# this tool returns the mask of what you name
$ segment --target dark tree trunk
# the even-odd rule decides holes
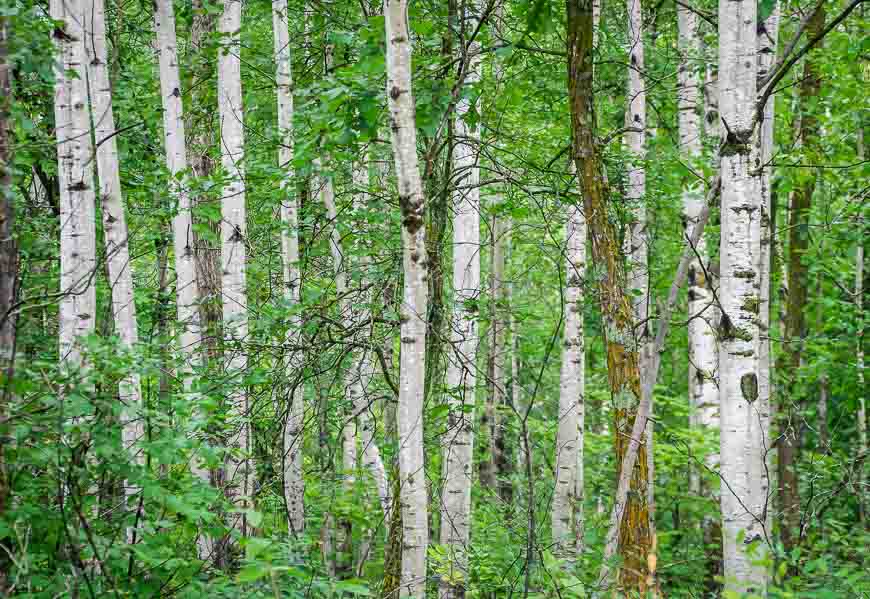
[[[814,172],[794,190],[790,208],[787,289],[784,340],[784,350],[778,370],[784,380],[779,394],[778,411],[779,437],[777,459],[781,521],[781,538],[787,554],[799,542],[800,508],[799,477],[796,469],[800,442],[800,425],[797,409],[802,402],[799,378],[802,351],[807,330],[805,313],[808,291],[808,266],[804,260],[809,244],[809,217],[817,179]],[[819,125],[814,106],[821,87],[821,77],[815,57],[812,53],[806,58],[799,94],[801,107],[799,136],[805,155],[812,155],[818,150]],[[807,34],[811,39],[819,34],[824,27],[826,15],[824,6],[820,4],[808,23]]]

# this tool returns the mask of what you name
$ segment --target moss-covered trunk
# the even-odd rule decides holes
[[[621,464],[628,447],[631,430],[641,395],[638,344],[635,334],[631,303],[626,293],[626,275],[615,228],[608,215],[609,192],[595,138],[592,43],[593,39],[593,8],[591,0],[567,0],[567,25],[568,83],[574,160],[584,198],[584,207],[594,266],[591,273],[599,285],[600,309],[604,323],[609,385],[614,408],[614,442],[616,463]],[[631,490],[624,513],[618,543],[622,564],[618,585],[626,593],[644,593],[648,586],[650,575],[650,554],[654,551],[647,502],[648,467],[645,448],[641,447],[632,473]]]

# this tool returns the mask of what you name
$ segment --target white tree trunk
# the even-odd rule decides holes
[[[643,14],[641,0],[627,0],[629,57],[627,100],[624,141],[629,153],[627,165],[628,175],[626,198],[631,214],[631,219],[624,242],[629,265],[627,278],[632,302],[640,349],[639,361],[641,382],[648,376],[649,366],[650,326],[648,321],[650,300],[648,254],[649,243],[647,227],[645,160],[646,156],[646,100],[644,74]],[[654,486],[653,423],[650,419],[645,430],[648,471],[647,498],[650,530],[654,532]]]
[[[447,376],[449,414],[448,427],[443,440],[443,484],[441,502],[441,544],[446,546],[450,563],[448,573],[440,582],[439,596],[446,599],[464,597],[469,576],[467,554],[471,520],[471,493],[473,466],[473,412],[467,409],[475,406],[478,338],[477,303],[480,299],[480,213],[479,170],[477,162],[479,131],[476,125],[468,125],[464,119],[472,107],[469,99],[463,98],[457,103],[454,128],[457,143],[454,149],[453,165],[458,187],[453,196],[453,301],[451,325],[451,349],[448,353]],[[480,44],[473,41],[468,47],[469,61],[465,84],[472,85],[480,80]],[[467,31],[475,31],[479,19],[477,2],[466,3],[463,18]],[[489,468],[493,467],[495,438],[492,427],[489,432],[490,453],[486,459]],[[488,397],[487,409],[490,423],[494,422],[494,397]]]
[[[176,311],[179,330],[179,344],[183,361],[182,369],[180,373],[185,393],[190,394],[193,388],[193,370],[199,362],[199,350],[201,343],[200,313],[197,305],[199,294],[193,245],[191,202],[185,175],[187,168],[187,155],[185,125],[178,61],[173,0],[157,0],[155,14],[155,28],[158,46],[160,89],[163,111],[164,139],[170,194],[177,204],[172,223],[174,258],[176,277]],[[201,459],[194,457],[191,464],[192,473],[204,482],[209,483],[209,471]],[[198,540],[199,558],[206,559],[211,556],[214,548],[209,538],[201,534]]]
[[[580,415],[583,411],[585,379],[585,355],[583,305],[583,286],[585,279],[586,245],[586,223],[582,205],[568,204],[566,208],[568,219],[566,225],[566,279],[564,297],[565,324],[561,362],[559,406],[555,464],[555,485],[552,504],[551,525],[556,554],[570,562],[574,561],[573,549],[579,549],[582,544],[583,532],[579,525],[572,536],[572,518],[575,513],[580,514],[577,524],[582,526],[583,488],[583,432]]]
[[[646,96],[643,78],[644,60],[642,9],[641,0],[627,0],[629,57],[627,100],[627,110],[625,114],[625,128],[624,141],[629,154],[627,166],[628,182],[626,189],[626,200],[631,213],[631,221],[625,236],[625,250],[629,260],[628,281],[636,322],[639,328],[638,336],[643,346],[647,344],[649,327],[647,322],[649,295],[647,220],[645,201],[646,183],[644,162],[645,158],[646,112],[645,100]],[[641,351],[641,377],[645,371],[646,351]]]
[[[283,173],[281,184],[281,239],[284,292],[284,297],[290,309],[299,305],[301,296],[301,282],[298,221],[298,200],[296,194],[292,164],[294,143],[293,124],[293,84],[287,0],[272,0],[277,97],[278,123],[280,139],[278,155],[278,164]],[[300,381],[291,388],[282,430],[283,449],[282,460],[283,489],[290,533],[297,535],[304,531],[304,482],[302,469],[303,387]],[[288,377],[293,377],[301,368],[303,360],[301,351],[297,349],[301,340],[302,316],[298,310],[291,314],[287,342],[290,347],[290,357],[287,363]]]
[[[765,545],[763,510],[766,498],[760,496],[761,484],[755,477],[764,469],[762,426],[759,408],[759,336],[761,227],[761,196],[758,181],[752,172],[759,157],[754,141],[753,127],[757,66],[756,2],[747,0],[719,0],[719,99],[724,131],[720,170],[722,179],[721,262],[721,290],[719,294],[723,311],[720,327],[721,351],[720,357],[721,455],[721,500],[723,527],[725,589],[737,593],[765,593],[767,577],[766,567],[755,564],[750,549]]]
[[[771,447],[770,427],[772,414],[771,395],[773,377],[771,342],[769,334],[771,301],[771,260],[773,239],[771,227],[771,189],[772,169],[769,165],[773,157],[774,139],[775,96],[771,95],[764,107],[763,115],[757,140],[761,167],[760,172],[756,173],[761,196],[761,207],[759,273],[760,278],[758,319],[760,328],[758,359],[759,363],[758,396],[758,411],[761,430],[761,447],[765,457],[765,463],[755,465],[762,469],[753,476],[757,488],[756,492],[763,500],[763,511],[767,513],[766,526],[770,525],[772,510],[768,506],[772,481],[770,477],[774,471],[773,462],[774,452]],[[766,77],[776,60],[780,16],[779,3],[776,2],[770,15],[763,23],[758,33],[758,81]]]
[[[87,72],[96,143],[96,155],[106,256],[115,328],[123,348],[130,350],[139,342],[134,296],[133,280],[128,243],[129,237],[121,188],[119,162],[108,67],[106,39],[105,8],[103,0],[85,0],[86,30]],[[122,440],[125,448],[133,454],[136,463],[144,465],[144,453],[134,445],[144,437],[144,418],[139,373],[134,369],[119,385],[119,397],[122,404]],[[134,507],[139,489],[128,482],[124,482],[125,496],[129,509]]]
[[[226,467],[226,496],[239,510],[251,507],[253,469],[249,455],[249,409],[247,393],[242,381],[247,365],[247,355],[244,345],[247,341],[248,329],[246,280],[246,214],[244,168],[244,134],[240,58],[241,0],[224,0],[219,25],[221,43],[218,53],[218,103],[221,138],[221,164],[227,178],[223,191],[221,214],[222,311],[225,343],[224,357],[232,388],[228,395],[230,415],[230,429],[227,444],[229,452]],[[236,514],[231,517],[232,526],[243,535],[248,534],[245,514]]]
[[[54,36],[60,58],[56,65],[55,99],[54,103],[58,159],[58,184],[60,192],[60,290],[62,294],[59,309],[59,352],[61,364],[72,374],[83,367],[81,339],[93,333],[95,328],[96,306],[95,280],[97,273],[95,239],[95,198],[86,71],[85,34],[83,27],[86,18],[84,0],[52,0],[51,7],[52,18],[61,22],[63,34]]]
[[[702,235],[696,247],[696,257],[689,265],[688,286],[688,329],[690,425],[693,429],[716,431],[719,425],[717,375],[718,351],[714,328],[719,319],[713,293],[715,283],[712,279],[706,237]],[[680,62],[678,74],[678,122],[681,159],[692,168],[699,168],[702,157],[702,133],[699,110],[700,72],[702,54],[698,15],[683,6],[677,5],[678,19]],[[682,190],[684,237],[688,237],[694,229],[703,208],[704,194],[703,183],[690,176]],[[702,494],[700,470],[693,466],[690,475],[690,491],[696,495]],[[718,450],[704,457],[709,468],[718,468]]]
[[[399,462],[402,514],[402,568],[400,597],[425,597],[426,569],[428,538],[426,476],[424,471],[423,418],[427,300],[427,264],[424,221],[425,205],[416,147],[415,103],[412,90],[411,43],[407,15],[407,0],[384,0],[386,41],[387,92],[393,150],[402,220],[404,288],[401,310],[401,346],[398,427]]]
[[[159,65],[166,158],[170,179],[169,183],[170,191],[177,203],[177,210],[172,222],[176,276],[177,318],[180,329],[180,346],[186,365],[182,378],[185,390],[189,392],[192,386],[191,367],[198,362],[198,351],[201,340],[199,311],[196,305],[199,297],[193,250],[193,236],[189,194],[182,178],[187,169],[185,128],[178,62],[174,12],[171,0],[158,0],[156,4],[155,21],[159,51]]]

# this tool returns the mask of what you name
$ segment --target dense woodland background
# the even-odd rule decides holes
[[[868,174],[863,132],[867,122],[868,24],[862,0],[683,0],[614,2],[526,0],[261,1],[3,0],[0,10],[0,377],[0,593],[18,597],[580,597],[599,596],[852,598],[870,596],[870,495],[863,349]],[[631,436],[636,412],[645,412],[643,385],[655,389],[647,436]],[[634,477],[617,502],[617,474],[634,451]],[[692,233],[706,206],[711,207],[702,239]]]

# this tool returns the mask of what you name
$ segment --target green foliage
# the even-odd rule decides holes
[[[391,162],[385,106],[384,22],[371,3],[337,2],[314,12],[305,28],[302,1],[290,2],[296,115],[293,164],[279,167],[270,3],[246,3],[241,35],[245,113],[250,336],[241,347],[213,339],[216,354],[245,349],[251,365],[242,378],[232,378],[217,357],[196,368],[192,393],[182,388],[170,223],[175,213],[162,154],[162,114],[152,42],[150,3],[110,4],[113,91],[141,343],[125,351],[113,331],[109,282],[98,272],[97,334],[85,340],[87,369],[72,373],[58,367],[57,333],[59,257],[51,31],[44,4],[22,0],[1,9],[11,28],[8,58],[14,70],[10,121],[15,141],[11,164],[21,282],[15,377],[3,381],[3,464],[11,493],[0,517],[1,569],[17,597],[333,598],[379,596],[388,559],[384,518],[369,473],[341,471],[341,430],[352,411],[345,390],[353,352],[366,345],[397,356],[401,288],[400,214],[393,178],[381,164]],[[571,565],[553,557],[549,530],[559,382],[565,207],[581,202],[564,151],[570,142],[562,4],[536,0],[505,2],[503,31],[482,28],[483,76],[478,85],[457,87],[455,58],[441,50],[448,35],[447,3],[412,2],[416,114],[426,188],[449,198],[459,183],[449,164],[448,113],[458,98],[480,99],[465,121],[482,129],[483,240],[494,214],[512,219],[509,307],[518,368],[508,379],[521,404],[498,409],[509,442],[511,502],[475,482],[467,572],[456,572],[439,541],[441,446],[450,426],[445,398],[456,391],[438,380],[425,410],[426,466],[431,492],[430,594],[441,576],[467,583],[467,597],[589,597],[595,594],[616,471],[602,323],[595,303],[600,266],[591,264],[584,281],[586,338],[585,550]],[[870,534],[857,523],[857,474],[864,465],[854,458],[860,388],[855,342],[868,325],[851,292],[856,248],[866,240],[868,165],[857,156],[855,131],[865,120],[867,36],[858,35],[863,16],[832,32],[818,58],[826,92],[810,108],[826,132],[817,151],[803,148],[794,141],[796,71],[788,75],[777,98],[775,172],[777,238],[773,288],[779,289],[790,191],[814,177],[818,184],[807,230],[811,287],[804,363],[798,372],[777,372],[777,381],[795,378],[804,451],[798,462],[807,521],[801,548],[788,554],[778,545],[769,559],[772,598],[850,599],[870,594]],[[712,491],[721,485],[715,465],[706,468],[704,458],[718,450],[718,433],[688,427],[686,312],[675,314],[655,395],[658,582],[666,597],[712,597],[718,592],[719,510],[714,494],[695,496],[688,492],[691,471]],[[647,69],[651,127],[646,164],[652,295],[664,299],[682,247],[680,193],[694,175],[682,162],[675,138],[676,15],[673,2],[648,6]],[[189,473],[195,455],[217,472],[227,461],[228,397],[242,386],[250,398],[257,486],[248,521],[255,529],[220,568],[197,559],[197,537],[230,538],[224,515],[234,510],[220,491]],[[196,17],[220,15],[220,2],[176,4],[188,130],[208,137],[207,157],[218,163],[214,34],[193,48],[190,31]],[[602,140],[624,126],[625,6],[606,2],[596,55],[597,124]],[[303,389],[306,532],[288,535],[282,487],[282,425],[292,388]],[[301,202],[302,303],[291,307],[283,296],[278,218],[285,167],[295,174],[291,191]],[[221,170],[189,178],[198,257],[219,246]],[[398,363],[373,357],[377,374],[369,392],[376,437],[387,471],[392,471],[399,445],[389,426]],[[336,226],[348,261],[367,263],[348,277],[353,308],[368,307],[374,317],[356,337],[343,322],[328,242]],[[134,411],[147,432],[134,448],[145,457],[141,464],[121,442],[118,384],[134,371],[141,377],[145,404]],[[486,294],[473,301],[481,320],[479,389],[465,414],[476,414],[488,392],[484,366],[494,306]],[[626,157],[617,134],[603,150],[608,179],[619,201],[626,182]],[[830,381],[827,445],[822,442],[815,399],[822,374]],[[339,219],[331,223],[316,193],[323,174],[335,181]],[[350,165],[370,158],[370,188],[354,188]],[[717,140],[705,139],[705,159],[691,170],[710,177]],[[287,334],[296,315],[303,315],[300,348],[287,347]],[[353,557],[343,552],[335,522],[350,523]],[[443,250],[446,307],[451,301],[448,241]],[[628,207],[617,200],[610,215],[623,231]],[[305,363],[288,370],[289,353],[302,349]],[[325,45],[333,45],[334,67],[324,72]],[[771,339],[781,339],[776,297]],[[785,19],[780,39],[788,41],[796,22]],[[330,561],[355,566],[330,576]],[[124,485],[138,489],[131,506],[125,503]],[[469,32],[453,28],[454,49]],[[760,0],[759,14],[768,15],[775,3]],[[361,190],[369,194],[363,206],[352,203]],[[692,4],[712,15],[712,1]],[[477,446],[475,469],[488,457]],[[491,257],[482,249],[484,281]],[[331,534],[335,554],[324,555]],[[718,240],[717,221],[706,234]]]

